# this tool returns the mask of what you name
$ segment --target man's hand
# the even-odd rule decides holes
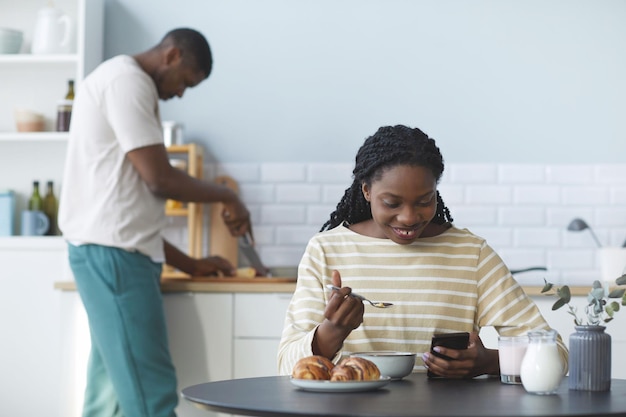
[[[194,260],[194,266],[191,275],[195,277],[206,276],[215,276],[221,274],[227,276],[236,276],[236,270],[228,260],[219,256],[211,256],[204,258]]]
[[[166,263],[192,276],[213,276],[221,274],[228,276],[232,276],[236,275],[236,268],[227,260],[219,256],[212,256],[204,258],[193,258],[188,255],[164,239],[164,248]]]
[[[222,217],[232,236],[239,237],[248,234],[253,238],[249,211],[239,198],[237,198],[231,203],[225,203],[222,212]]]

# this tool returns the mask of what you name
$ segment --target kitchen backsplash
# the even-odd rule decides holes
[[[567,225],[575,216],[586,220],[604,246],[622,246],[626,240],[626,164],[610,165],[480,164],[448,164],[439,187],[443,199],[450,210],[456,226],[466,228],[483,237],[501,256],[512,270],[544,265],[548,271],[519,273],[516,277],[523,285],[542,285],[544,276],[553,282],[587,286],[600,277],[596,244],[588,230],[577,232],[567,231]],[[229,175],[238,181],[241,197],[251,210],[257,249],[267,266],[297,266],[310,237],[320,229],[351,182],[353,163],[337,164],[307,163],[232,164],[206,164],[204,178],[213,178],[218,175]],[[185,222],[172,217],[167,237],[183,248],[186,241]]]

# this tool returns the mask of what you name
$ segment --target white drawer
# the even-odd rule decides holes
[[[235,339],[234,344],[234,367],[233,372],[234,378],[245,378],[278,375],[277,358],[279,339]]]
[[[241,337],[280,338],[282,332],[285,315],[288,306],[292,295],[287,293],[235,293],[234,322],[234,337]]]

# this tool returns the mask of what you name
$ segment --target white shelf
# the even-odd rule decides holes
[[[50,54],[44,55],[22,54],[0,54],[0,64],[26,64],[30,65],[39,63],[48,65],[51,64],[70,64],[75,65],[80,62],[80,57],[76,54]]]
[[[61,236],[4,236],[0,238],[0,250],[8,250],[17,251],[32,250],[34,251],[43,249],[50,250],[64,250],[67,246],[65,239]]]
[[[19,225],[19,213],[26,208],[29,195],[32,191],[32,181],[37,180],[43,183],[49,180],[54,182],[55,193],[59,196],[63,185],[63,175],[69,134],[65,132],[56,132],[57,102],[66,95],[68,80],[74,79],[76,91],[80,90],[81,82],[86,74],[93,70],[103,59],[104,11],[105,0],[54,0],[54,5],[71,18],[74,29],[71,52],[60,54],[32,54],[31,49],[38,13],[47,4],[48,0],[0,0],[0,27],[11,27],[23,32],[24,40],[20,54],[0,54],[0,189],[12,189],[15,193],[15,212],[16,232]],[[13,111],[19,108],[28,109],[45,116],[45,132],[17,132]],[[14,237],[6,244],[51,244],[49,237],[38,239],[21,239]]]
[[[66,142],[68,138],[69,134],[66,132],[0,132],[0,142]]]

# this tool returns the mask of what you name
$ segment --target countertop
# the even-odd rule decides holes
[[[164,293],[173,292],[204,292],[217,293],[222,292],[233,293],[293,293],[296,285],[296,278],[264,278],[188,278],[166,279],[162,280],[161,288]],[[54,288],[63,291],[75,291],[76,287],[74,281],[62,281],[54,283]],[[572,296],[586,296],[589,291],[589,287],[577,286],[570,287]],[[523,288],[528,295],[535,296],[541,295],[542,286],[523,286]]]
[[[162,279],[161,288],[164,293],[173,292],[199,292],[222,293],[294,293],[296,284],[296,278],[266,278],[262,277],[258,278],[201,278],[188,278]],[[76,291],[75,281],[61,281],[54,283],[54,288],[63,291]]]

